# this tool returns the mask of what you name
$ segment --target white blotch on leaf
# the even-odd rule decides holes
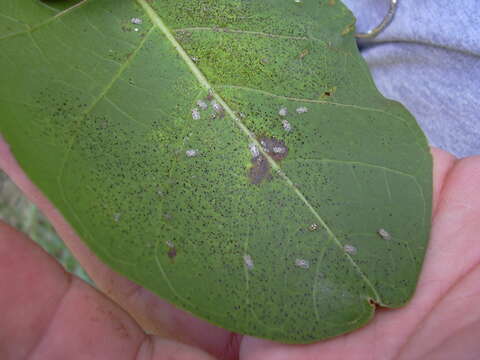
[[[391,240],[391,238],[392,238],[390,233],[386,230],[382,228],[377,231],[380,236],[385,240]]]
[[[302,114],[308,112],[308,108],[306,107],[300,107],[296,109],[296,111],[298,114]]]
[[[218,112],[223,112],[224,110],[221,104],[220,104],[214,100],[211,103],[213,108],[215,112],[220,113]]]
[[[295,266],[305,269],[308,269],[310,266],[310,264],[308,260],[302,259],[296,259],[295,262]]]
[[[288,120],[283,120],[282,123],[282,125],[285,131],[288,132],[292,131],[292,127],[290,123],[289,124]]]
[[[319,229],[319,228],[318,224],[314,223],[310,225],[308,229],[311,231],[315,231]]]
[[[197,101],[197,105],[200,109],[204,110],[208,109],[208,105],[205,101],[201,100],[199,100]]]
[[[286,148],[281,146],[274,146],[276,147],[272,147],[274,148],[272,149],[275,154],[282,154],[286,152]]]
[[[134,17],[134,18],[131,19],[131,23],[134,24],[138,25],[142,24],[143,21],[139,18]]]
[[[257,148],[256,144],[252,143],[250,145],[249,143],[249,148],[251,153],[254,158],[258,157],[260,154],[258,147]]]
[[[250,255],[246,254],[243,257],[244,263],[246,267],[250,270],[253,269],[254,265],[253,261]]]
[[[287,108],[286,107],[282,107],[279,111],[278,114],[281,116],[287,116],[288,112]]]
[[[174,243],[170,240],[168,240],[167,239],[166,244],[169,248],[173,248],[175,247]]]
[[[198,150],[194,149],[190,149],[186,151],[186,156],[189,157],[194,157],[198,155]]]
[[[192,110],[192,118],[195,120],[199,120],[201,117],[200,113],[198,109],[199,108],[195,108],[193,109]]]
[[[344,248],[345,252],[346,252],[353,255],[354,254],[356,254],[357,250],[353,245],[346,244],[345,246],[344,244]]]
[[[137,32],[139,31],[139,28],[134,28],[134,31]]]

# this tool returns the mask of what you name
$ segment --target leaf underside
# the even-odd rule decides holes
[[[412,116],[399,104],[381,97],[355,45],[353,15],[337,0],[283,0],[85,0],[65,8],[35,0],[4,0],[0,12],[0,130],[23,169],[62,213],[91,249],[115,270],[189,312],[232,331],[292,343],[305,343],[341,334],[363,326],[373,317],[374,303],[394,308],[406,303],[414,291],[429,236],[432,188],[432,161],[425,138]]]

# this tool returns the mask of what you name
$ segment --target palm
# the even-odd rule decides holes
[[[79,282],[75,282],[78,294],[71,302],[71,309],[64,314],[56,309],[61,305],[67,307],[67,299],[50,304],[55,317],[68,316],[75,329],[65,329],[62,321],[43,320],[48,326],[34,326],[39,332],[30,331],[32,345],[20,355],[41,353],[51,351],[57,354],[67,354],[77,348],[84,349],[85,339],[96,333],[111,340],[107,343],[95,341],[96,347],[89,349],[92,358],[141,359],[142,354],[149,359],[162,359],[170,354],[175,354],[174,359],[212,359],[207,353],[222,359],[300,359],[441,359],[445,358],[474,359],[480,348],[475,336],[480,329],[480,309],[477,305],[480,297],[480,245],[477,235],[480,229],[480,194],[475,187],[480,181],[480,158],[472,158],[456,162],[446,153],[435,150],[435,209],[431,240],[416,295],[407,306],[397,310],[380,309],[372,322],[363,329],[326,341],[304,346],[284,345],[255,338],[238,336],[197,319],[171,306],[152,294],[111,271],[96,259],[78,239],[61,217],[24,177],[9,155],[6,146],[0,144],[0,164],[34,201],[47,213],[61,235],[100,288],[113,302]],[[54,263],[25,240],[11,242],[10,237],[20,237],[10,229],[0,226],[0,275],[0,293],[14,293],[8,297],[0,297],[3,313],[15,313],[22,304],[18,299],[27,292],[32,292],[29,296],[38,297],[46,285],[39,289],[32,287],[23,274],[48,268],[38,275],[44,283],[48,277],[59,298],[68,298],[61,289],[58,277],[67,278]],[[16,359],[20,350],[30,346],[19,346],[17,338],[12,338],[22,325],[11,324],[0,331],[0,357]],[[69,342],[42,347],[50,338],[44,334],[49,333],[60,332],[73,333]],[[101,325],[90,323],[86,315],[90,310],[99,318]],[[166,341],[156,337],[146,337],[144,331],[175,340]],[[75,312],[73,308],[82,310],[88,300],[93,308]],[[16,251],[25,259],[19,263],[11,259],[17,259]],[[32,314],[40,313],[41,304],[37,302],[39,310],[31,309]],[[141,328],[121,309],[125,310],[140,324]],[[19,319],[6,317],[2,323]],[[120,345],[111,348],[117,339]],[[190,345],[180,345],[177,341]]]

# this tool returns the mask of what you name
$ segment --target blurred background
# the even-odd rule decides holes
[[[61,263],[66,270],[93,285],[91,280],[64,244],[48,221],[33,203],[27,200],[20,190],[16,186],[8,177],[5,173],[0,170],[0,219],[23,232]]]

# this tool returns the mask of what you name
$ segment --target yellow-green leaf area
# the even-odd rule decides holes
[[[339,1],[217,0],[87,0],[61,3],[32,0],[5,0],[0,15],[0,130],[23,169],[56,206],[89,247],[109,266],[179,307],[220,326],[236,332],[291,343],[306,343],[335,336],[361,327],[373,317],[375,306],[396,307],[404,305],[414,292],[429,237],[432,189],[432,161],[425,137],[406,108],[379,95],[353,38],[353,16]]]

